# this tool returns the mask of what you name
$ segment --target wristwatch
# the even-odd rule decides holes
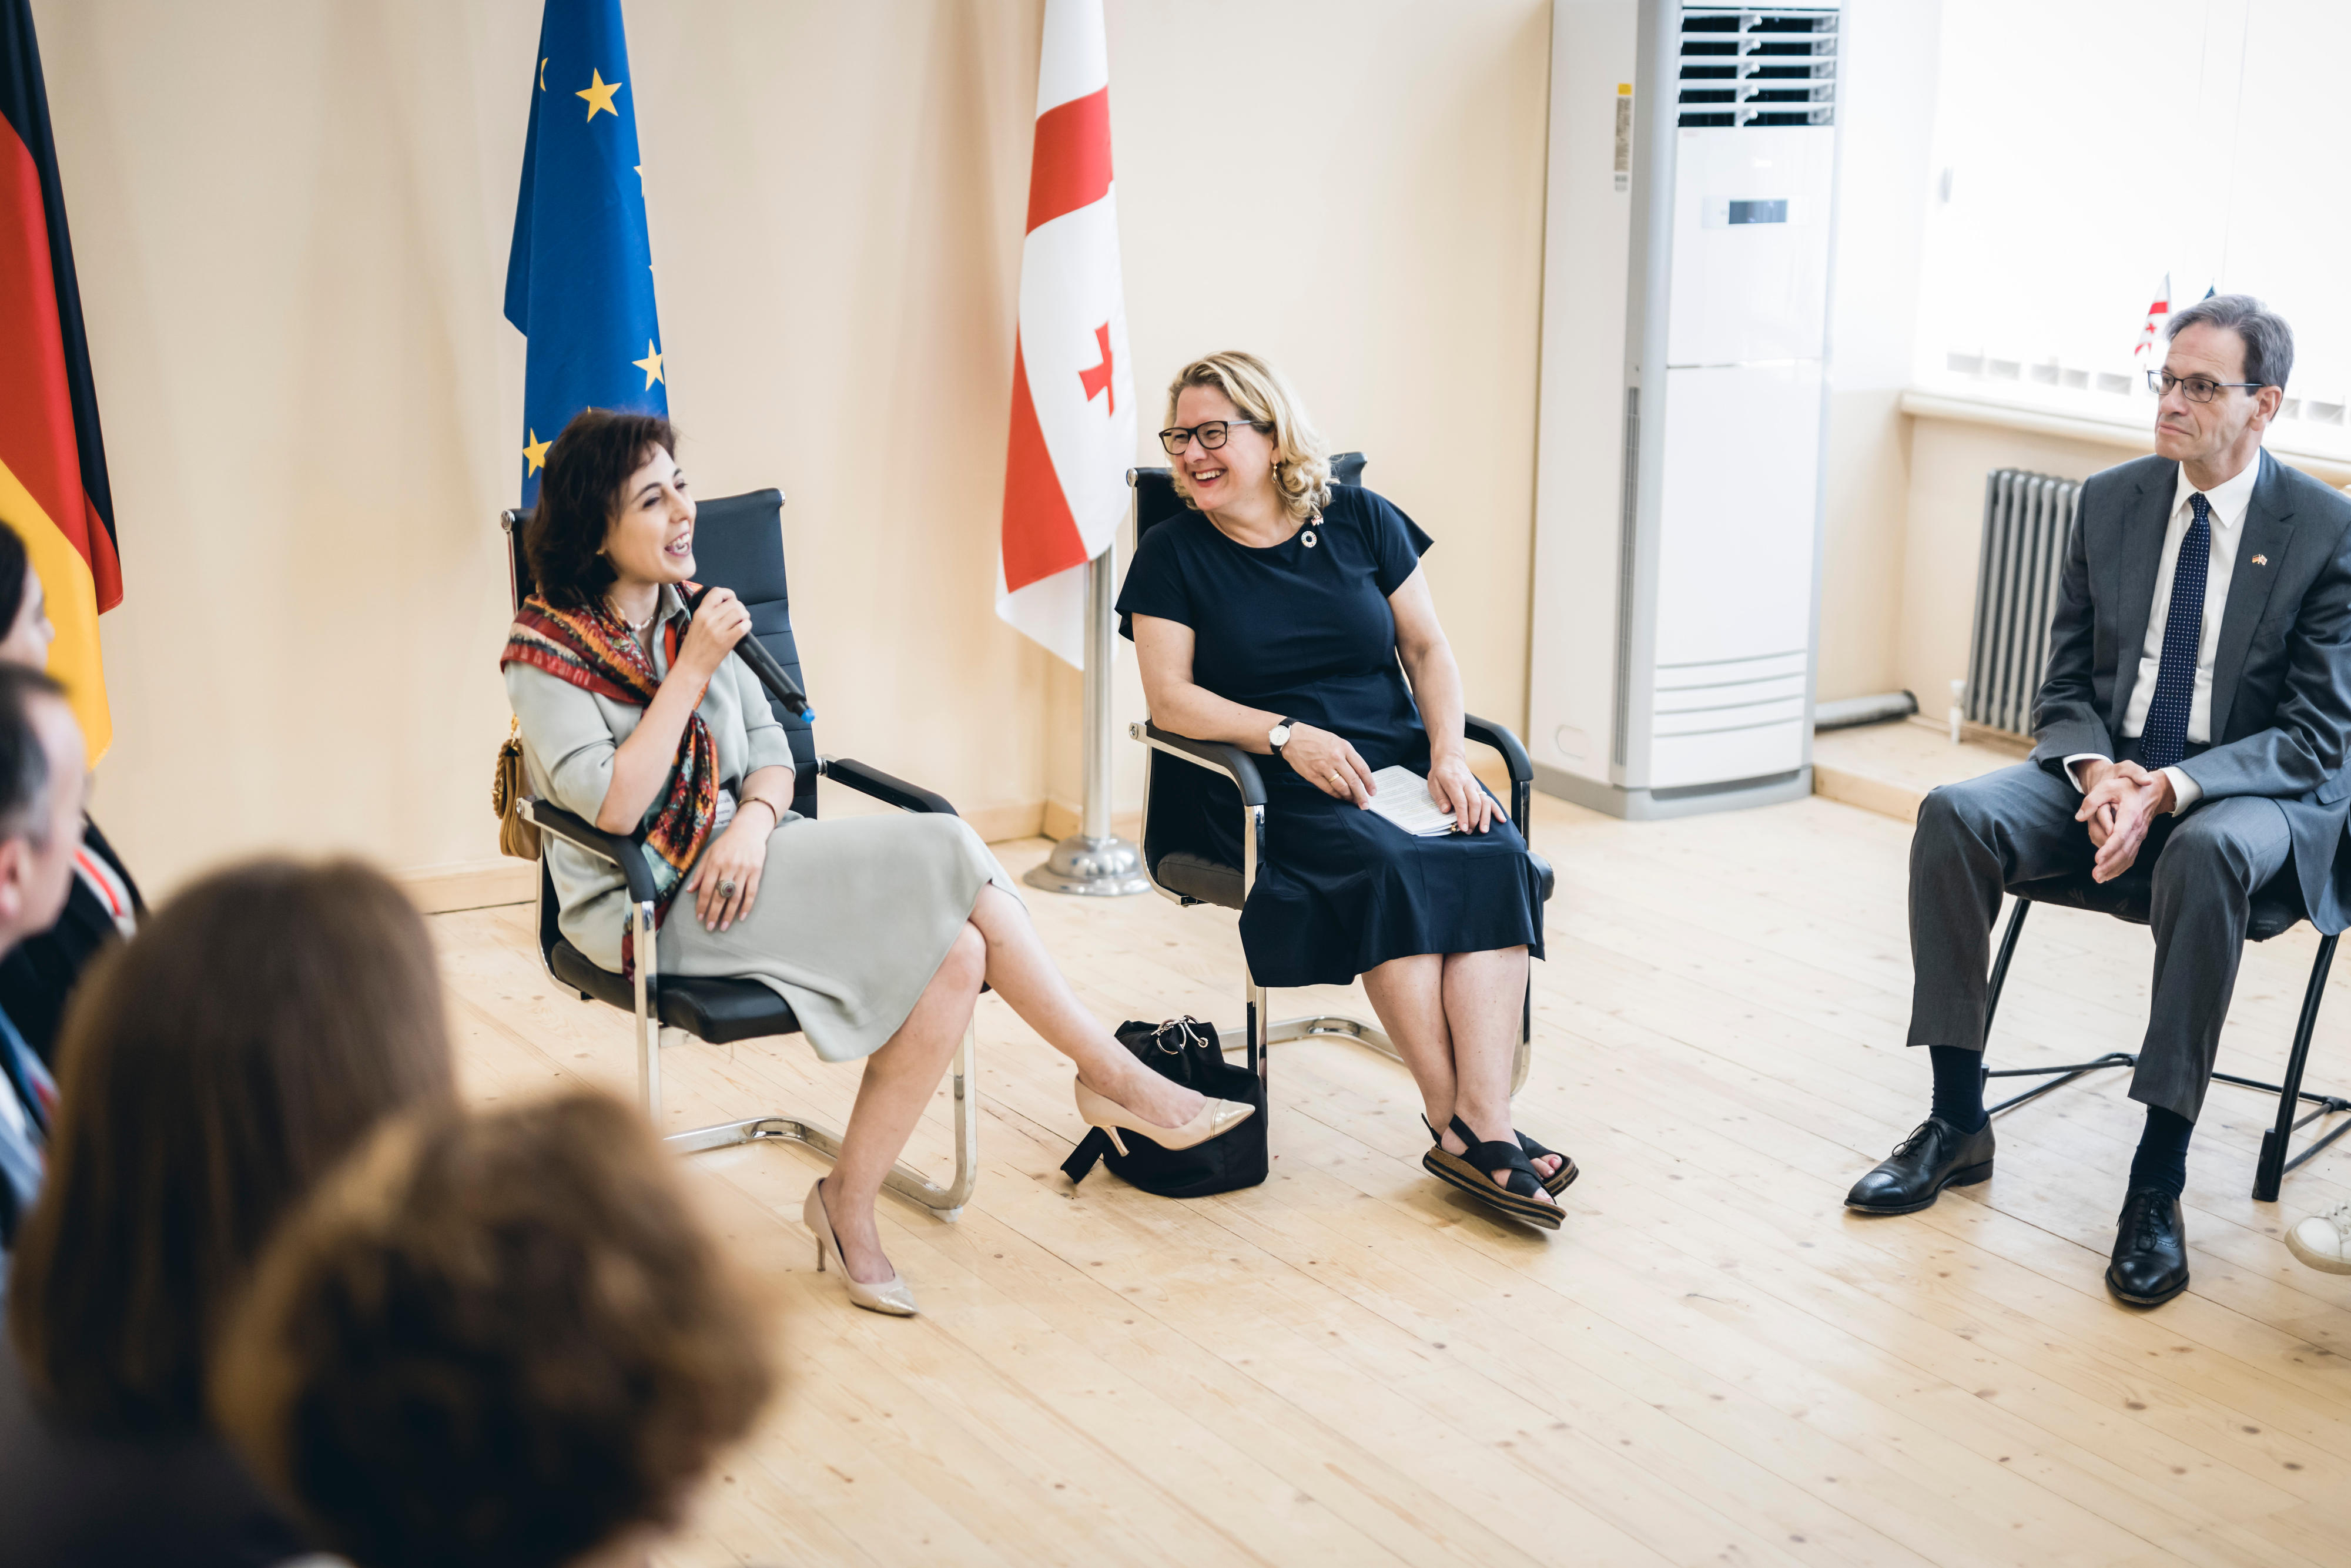
[[[1290,738],[1292,728],[1292,720],[1285,716],[1268,731],[1268,739],[1272,756],[1278,759],[1281,758],[1283,747]]]

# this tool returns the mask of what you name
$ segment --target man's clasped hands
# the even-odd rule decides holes
[[[2085,791],[2075,819],[2085,823],[2097,852],[2091,871],[2095,881],[2103,883],[2120,876],[2132,866],[2155,819],[2174,810],[2176,800],[2171,779],[2167,772],[2148,772],[2134,761],[2111,762],[2087,758],[2076,765],[2076,777]]]

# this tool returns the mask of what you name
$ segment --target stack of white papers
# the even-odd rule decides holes
[[[1375,790],[1366,809],[1413,836],[1435,836],[1453,831],[1456,823],[1452,810],[1439,806],[1429,793],[1426,779],[1400,764],[1378,770],[1372,775]]]

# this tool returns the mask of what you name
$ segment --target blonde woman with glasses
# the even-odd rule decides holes
[[[1118,601],[1123,632],[1134,641],[1154,722],[1187,737],[1234,745],[1282,764],[1264,770],[1271,829],[1239,928],[1258,983],[1281,988],[1363,981],[1382,1023],[1414,1074],[1436,1145],[1423,1161],[1431,1173],[1514,1218],[1551,1229],[1561,1222],[1554,1197],[1578,1174],[1573,1161],[1514,1133],[1510,1121],[1510,1080],[1531,956],[1542,955],[1541,876],[1516,829],[1466,762],[1462,682],[1418,559],[1433,541],[1394,504],[1357,486],[1332,486],[1326,449],[1286,382],[1256,356],[1227,351],[1188,364],[1170,385],[1165,445],[1188,513],[1152,529],[1141,544]],[[1368,810],[1377,771],[1400,765],[1424,779],[1430,800],[1454,816],[1453,833],[1416,838]],[[1239,864],[1238,792],[1217,779],[1196,831]]]

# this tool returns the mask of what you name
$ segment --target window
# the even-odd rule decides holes
[[[2351,57],[2351,5],[2315,0],[1970,0],[1944,6],[1934,194],[1929,198],[1917,379],[1932,389],[2007,397],[2137,422],[2152,413],[2141,370],[2160,361],[2160,347],[2133,355],[2149,306],[2168,277],[2172,308],[2182,308],[2212,288],[2258,295],[2294,326],[2297,355],[2275,441],[2289,447],[2351,455],[2346,405],[2351,379],[2351,175],[2345,172],[2342,71]]]

